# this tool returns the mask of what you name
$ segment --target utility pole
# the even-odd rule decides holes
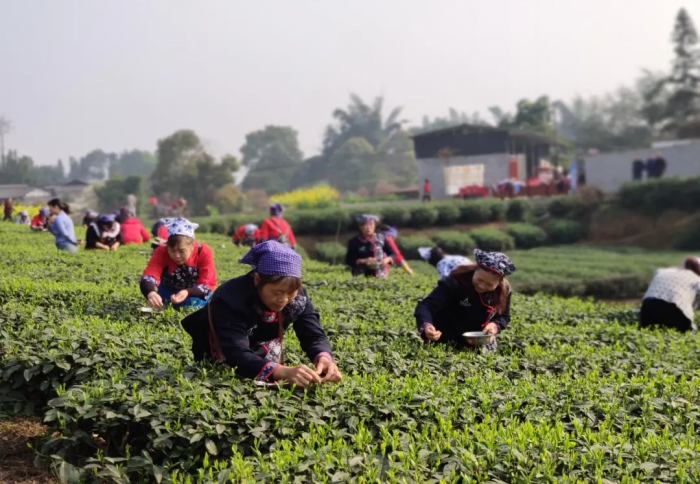
[[[11,121],[9,119],[0,116],[0,160],[4,166],[5,160],[5,153],[4,136],[10,132],[13,128]]]

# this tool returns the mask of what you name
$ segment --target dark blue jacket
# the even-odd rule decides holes
[[[279,322],[266,322],[262,314],[271,315],[260,299],[254,283],[254,277],[252,272],[225,282],[214,293],[210,301],[212,321],[226,365],[236,368],[236,373],[243,377],[265,380],[270,376],[277,365],[268,356],[272,346],[268,343],[279,338]],[[297,298],[284,309],[284,332],[292,324],[301,346],[311,361],[315,362],[321,353],[331,354],[330,344],[320,324],[319,316],[303,287],[299,292]],[[208,305],[184,318],[182,325],[193,339],[192,348],[196,362],[210,357],[214,349],[210,344],[208,309]]]
[[[495,299],[495,293],[479,294],[469,279],[468,283],[461,283],[453,277],[449,277],[443,280],[439,281],[438,285],[426,298],[419,302],[415,310],[416,321],[418,330],[422,335],[424,323],[430,323],[443,334],[438,342],[454,342],[460,344],[464,343],[462,336],[463,332],[480,331],[489,322],[493,322],[502,330],[508,326],[510,321],[510,306],[511,294],[508,294],[504,312],[500,315],[494,306],[487,304],[491,299]]]

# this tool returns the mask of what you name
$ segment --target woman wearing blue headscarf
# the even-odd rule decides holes
[[[294,250],[274,241],[268,241],[254,247],[238,262],[251,265],[252,271],[245,275],[227,281],[216,290],[207,306],[184,319],[181,324],[193,339],[192,348],[195,360],[213,359],[234,368],[240,376],[264,382],[285,381],[301,386],[315,383],[339,381],[342,377],[332,357],[330,344],[320,324],[319,316],[302,285],[301,274],[302,259]],[[315,370],[303,365],[292,367],[283,365],[283,341],[285,333],[291,324],[303,350],[315,366]]]

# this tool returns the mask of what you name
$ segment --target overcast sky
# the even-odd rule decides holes
[[[445,115],[450,107],[487,116],[487,108],[495,104],[511,110],[518,99],[546,94],[565,101],[577,94],[601,94],[634,81],[643,68],[667,70],[672,56],[670,34],[677,11],[683,5],[700,22],[700,5],[674,0],[359,0],[0,0],[0,115],[11,119],[16,127],[5,143],[45,165],[99,148],[112,152],[135,148],[155,150],[156,140],[184,127],[194,129],[214,154],[238,153],[247,133],[269,124],[290,125],[299,131],[302,149],[308,157],[320,149],[322,133],[336,107],[346,106],[351,92],[368,100],[383,94],[389,107],[404,106],[404,118],[418,125],[423,115]]]

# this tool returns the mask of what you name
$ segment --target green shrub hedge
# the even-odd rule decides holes
[[[579,197],[567,195],[559,195],[551,198],[548,204],[548,208],[547,209],[551,217],[564,219],[578,216],[581,212],[582,208],[582,203]]]
[[[528,222],[534,213],[534,208],[529,199],[521,198],[516,198],[509,201],[507,204],[505,212],[505,219],[510,222]]]
[[[679,250],[696,251],[700,250],[700,223],[696,222],[685,227],[680,233],[674,242],[674,249]]]
[[[332,264],[343,264],[345,259],[346,247],[339,243],[335,242],[327,242],[323,243],[317,243],[315,246],[318,260]]]
[[[411,220],[411,211],[405,206],[400,205],[389,205],[382,207],[379,214],[383,223],[396,227],[404,227],[408,226]]]
[[[665,178],[636,182],[630,182],[623,185],[618,191],[616,197],[616,202],[624,208],[644,213],[658,214],[666,210],[672,209],[690,212],[696,211],[700,205],[700,177],[665,177]]]
[[[460,215],[459,222],[467,224],[481,224],[490,222],[493,216],[492,209],[492,204],[487,200],[480,200],[464,201],[459,204]]]
[[[426,205],[412,208],[411,213],[410,225],[415,228],[422,229],[431,227],[435,225],[439,217],[438,210],[435,208]]]
[[[550,221],[547,225],[546,231],[550,242],[554,244],[572,244],[581,240],[585,235],[585,231],[583,225],[578,221],[562,219],[555,219]]]
[[[478,248],[487,251],[506,251],[514,249],[515,247],[514,239],[506,233],[498,229],[486,227],[470,231],[469,234],[474,240]]]
[[[444,226],[450,226],[458,223],[460,216],[460,210],[457,203],[451,202],[450,203],[436,204],[435,207],[438,212],[438,216],[437,225]]]
[[[468,255],[472,253],[473,248],[477,246],[473,238],[467,233],[455,231],[436,232],[432,237],[433,242],[447,253],[452,254]]]
[[[641,275],[628,275],[588,280],[576,280],[568,282],[536,283],[516,283],[513,287],[514,291],[528,295],[533,295],[539,293],[555,295],[563,297],[592,297],[600,299],[629,299],[643,296],[648,286],[649,278]],[[636,313],[632,316],[636,320]]]
[[[521,249],[529,249],[541,246],[545,244],[547,240],[547,233],[541,228],[535,225],[524,223],[515,223],[511,224],[508,224],[505,229],[506,233],[511,236],[514,240],[516,248]]]
[[[418,252],[418,248],[423,247],[430,247],[434,246],[433,240],[425,236],[400,236],[396,241],[398,247],[405,259],[412,260],[419,260],[420,256]]]

